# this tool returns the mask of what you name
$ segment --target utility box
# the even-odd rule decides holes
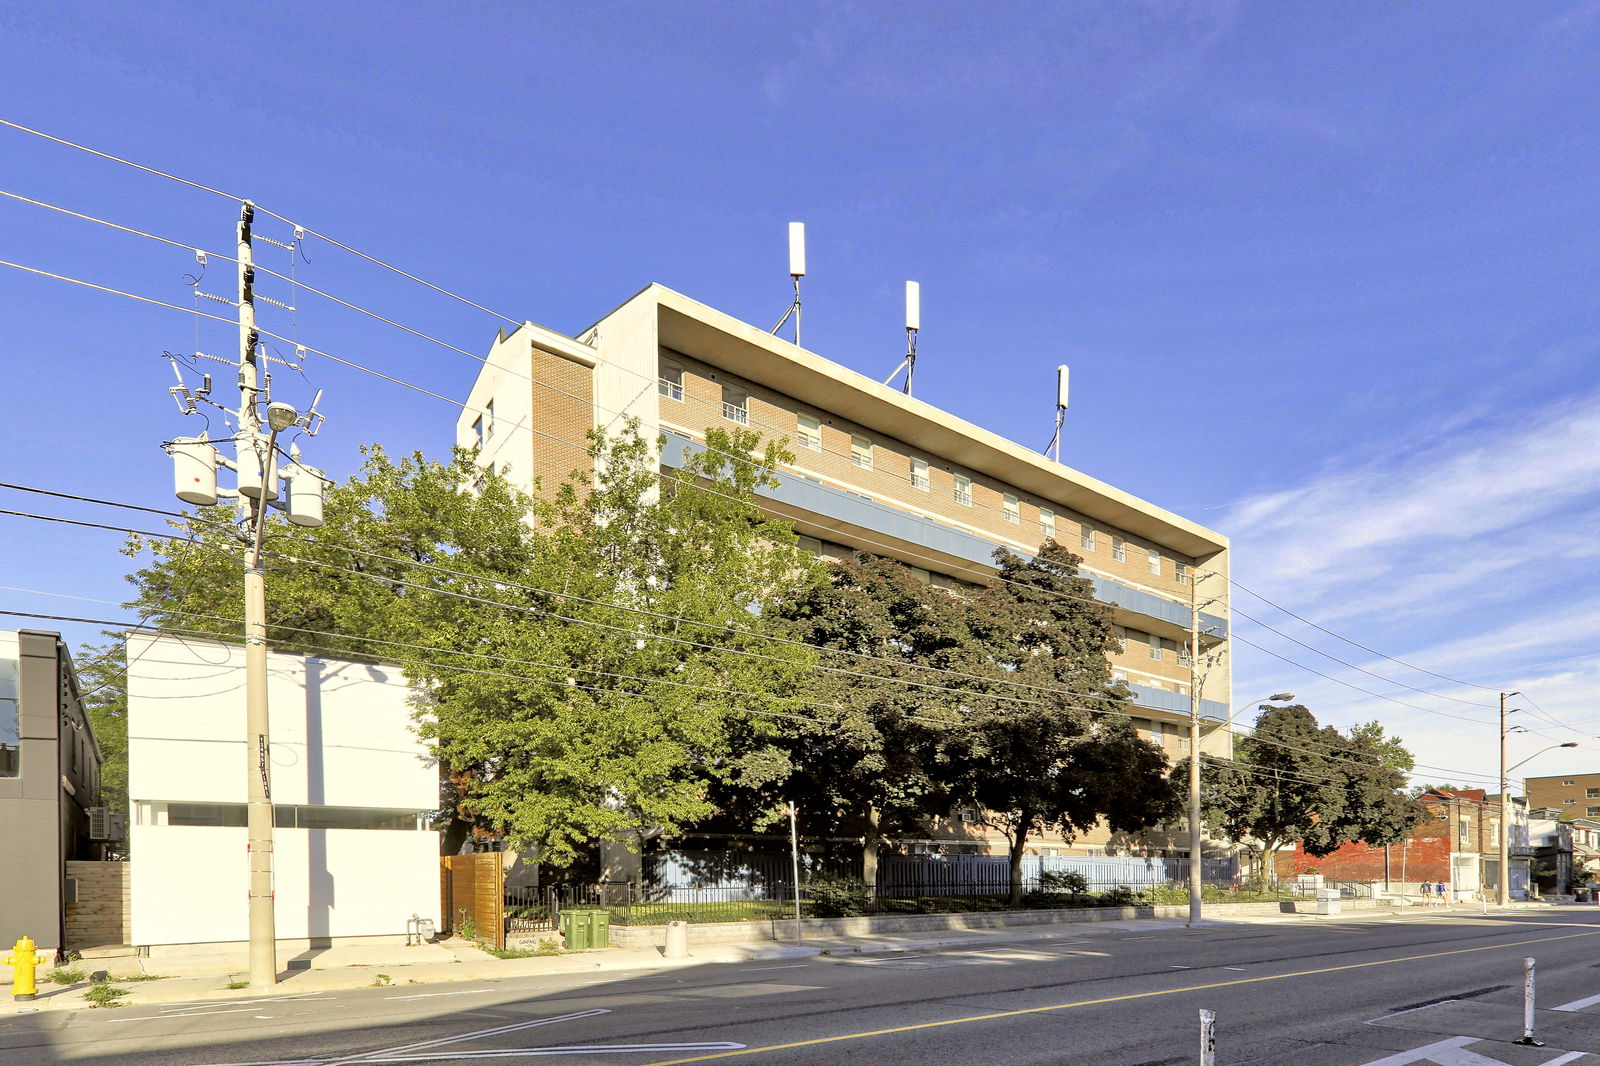
[[[1341,891],[1335,886],[1334,888],[1318,888],[1316,894],[1317,914],[1334,915],[1341,913]]]

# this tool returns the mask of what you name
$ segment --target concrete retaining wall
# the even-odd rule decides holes
[[[837,919],[804,919],[801,924],[804,939],[821,939],[857,936],[1002,929],[1015,927],[1152,918],[1187,918],[1186,905],[1169,906],[1113,907],[922,915],[886,915]],[[787,940],[793,937],[794,921],[772,921],[690,924],[689,937],[690,944],[708,944]],[[1205,913],[1208,919],[1223,920],[1233,916],[1261,916],[1288,913],[1316,913],[1315,901],[1278,902],[1206,905]],[[631,948],[665,945],[665,926],[611,926],[610,935],[613,946]],[[1374,911],[1392,905],[1369,900],[1345,900],[1341,902],[1343,912]]]

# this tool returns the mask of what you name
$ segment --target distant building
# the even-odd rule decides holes
[[[1600,772],[1524,778],[1524,792],[1531,807],[1556,809],[1564,819],[1585,818],[1600,819]]]
[[[65,946],[65,908],[74,901],[75,884],[68,876],[68,861],[99,859],[101,848],[91,837],[91,809],[98,806],[101,753],[83,704],[70,653],[57,633],[25,630],[0,632],[0,837],[5,843],[5,872],[0,878],[0,947],[8,948],[25,934],[51,954]]]
[[[1278,875],[1286,880],[1310,872],[1321,873],[1327,880],[1374,883],[1396,892],[1417,893],[1422,883],[1444,884],[1452,899],[1469,899],[1480,891],[1497,892],[1499,881],[1498,839],[1501,808],[1498,797],[1487,796],[1483,790],[1432,789],[1419,798],[1430,815],[1403,840],[1387,846],[1373,846],[1358,842],[1347,843],[1325,857],[1308,855],[1300,844],[1279,854]],[[1529,841],[1526,802],[1519,797],[1512,799],[1510,837],[1511,878],[1510,896],[1524,899],[1529,893],[1529,869],[1534,853]]]
[[[457,444],[474,447],[524,489],[554,486],[572,471],[589,469],[585,434],[597,427],[613,433],[635,418],[648,440],[664,434],[661,467],[675,468],[703,446],[708,427],[750,427],[770,439],[786,438],[795,458],[759,496],[764,511],[793,523],[804,548],[835,559],[859,550],[897,559],[923,581],[950,589],[994,574],[992,554],[999,545],[1029,555],[1048,537],[1078,553],[1099,599],[1112,606],[1123,642],[1111,670],[1132,692],[1138,732],[1176,758],[1188,754],[1191,604],[1198,574],[1217,574],[1200,584],[1202,653],[1225,648],[1228,637],[1228,541],[1216,532],[750,325],[658,285],[650,285],[574,339],[529,323],[496,337],[457,424]],[[1002,839],[957,812],[931,823],[925,838],[900,842],[923,851],[1000,851]],[[1224,724],[1230,708],[1229,656],[1222,655],[1203,680],[1204,750],[1222,756],[1231,752]],[[1186,836],[1117,840],[1102,830],[1070,843],[1045,837],[1040,851],[1068,854],[1145,851],[1172,856],[1187,854]],[[1004,426],[1008,435],[1032,435],[1050,425],[1055,391],[1042,381],[1026,421]],[[993,353],[971,353],[962,372],[979,375]]]
[[[272,652],[269,657],[276,933],[283,950],[350,937],[402,938],[412,915],[439,922],[439,836],[428,820],[439,805],[439,772],[413,726],[410,688],[398,667]],[[132,633],[128,638],[128,697],[132,942],[143,947],[204,943],[239,944],[247,940],[246,781],[254,754],[245,750],[245,651],[240,645]]]

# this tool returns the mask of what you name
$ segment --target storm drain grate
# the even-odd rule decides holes
[[[1499,985],[1471,991],[1462,992],[1435,998],[1403,1006],[1392,1008],[1392,1013],[1402,1013],[1444,1003],[1481,997],[1509,989],[1510,985]]]

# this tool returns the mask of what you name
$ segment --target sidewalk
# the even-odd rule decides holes
[[[129,1006],[232,1000],[259,1001],[265,998],[378,986],[392,987],[613,971],[662,970],[729,962],[911,951],[1066,936],[1077,938],[1138,930],[1183,928],[1180,918],[1134,918],[1089,924],[1067,923],[938,933],[880,934],[807,939],[801,944],[760,939],[744,943],[693,944],[686,959],[666,959],[659,948],[605,949],[517,959],[497,959],[467,942],[453,939],[411,947],[395,945],[346,946],[318,949],[281,960],[286,967],[276,987],[227,989],[227,984],[247,979],[246,952],[147,958],[131,954],[84,958],[70,967],[91,973],[102,969],[114,978],[159,975],[159,979],[113,984],[129,993],[121,1002]],[[35,1011],[74,1010],[92,1006],[83,997],[90,985],[56,986],[42,980],[47,970],[41,967],[39,998],[30,1003],[14,1003],[7,985],[0,985],[0,1020]],[[1295,924],[1389,918],[1400,911],[1386,908],[1340,915],[1291,914],[1231,918],[1204,924]],[[1469,917],[1482,912],[1479,903],[1404,908],[1404,913],[1420,916]],[[1554,905],[1519,902],[1507,908],[1490,907],[1490,914]]]

